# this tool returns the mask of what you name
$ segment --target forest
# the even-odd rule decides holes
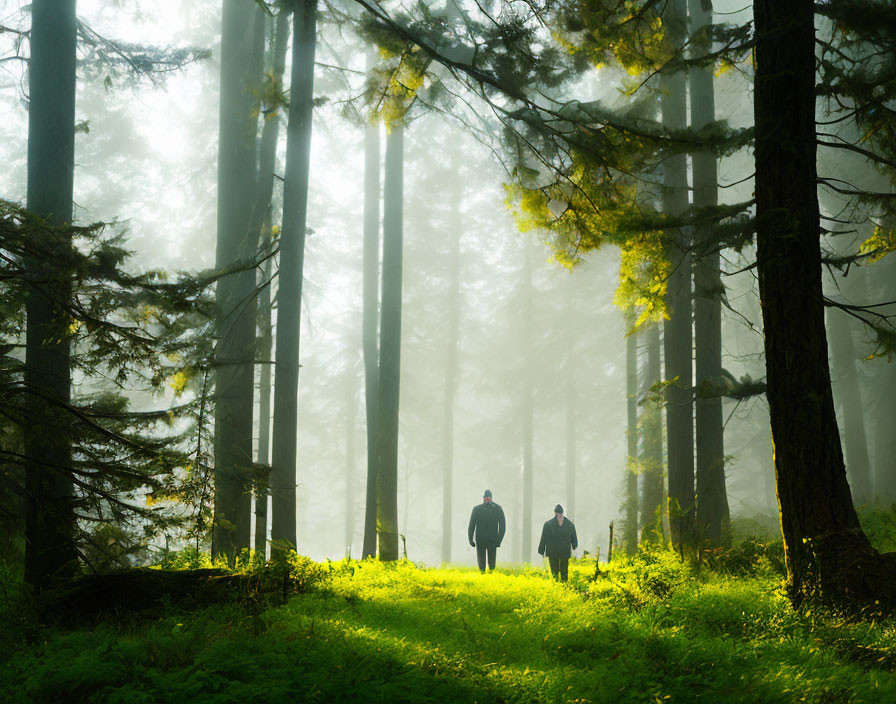
[[[896,172],[896,1],[887,0],[34,0],[0,0],[0,510],[0,702],[217,702],[874,703],[896,701],[896,432]]]

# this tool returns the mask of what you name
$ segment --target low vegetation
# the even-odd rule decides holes
[[[575,561],[568,584],[553,583],[542,569],[502,568],[485,576],[470,568],[426,568],[409,563],[347,562],[316,564],[302,557],[280,566],[247,566],[241,573],[247,586],[225,600],[206,604],[164,596],[155,610],[93,617],[93,622],[63,629],[49,617],[40,623],[33,608],[8,581],[1,652],[0,699],[7,702],[269,702],[292,701],[437,702],[791,702],[848,703],[896,701],[896,621],[849,621],[829,612],[794,612],[780,590],[779,548],[753,540],[692,567],[665,550],[643,552],[633,559],[620,558],[597,572],[592,558]],[[170,559],[168,568],[192,564],[188,556]]]

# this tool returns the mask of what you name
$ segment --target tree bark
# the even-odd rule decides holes
[[[215,353],[216,377],[215,404],[215,490],[212,553],[232,563],[237,552],[250,545],[251,499],[250,467],[252,463],[254,387],[255,299],[255,271],[249,264],[257,250],[258,228],[251,227],[256,184],[257,101],[251,89],[260,83],[263,63],[264,31],[263,13],[253,5],[242,0],[223,0],[222,24],[218,168],[218,187],[216,268],[240,267],[217,282],[216,294],[217,343]]]
[[[451,244],[448,263],[449,279],[446,307],[449,312],[449,317],[445,338],[447,343],[443,393],[442,446],[443,507],[442,505],[442,544],[441,557],[443,563],[450,563],[452,558],[452,537],[454,434],[454,409],[458,379],[458,352],[460,325],[460,275],[461,231],[460,212],[462,201],[462,187],[460,181],[455,179],[452,187],[451,198],[451,223],[448,229],[448,236]]]
[[[29,119],[27,181],[27,208],[47,222],[47,249],[58,249],[58,259],[25,262],[34,283],[26,299],[26,353],[24,375],[25,387],[38,393],[29,393],[28,408],[32,422],[23,427],[25,457],[26,525],[25,580],[38,593],[56,580],[73,575],[78,569],[74,537],[75,523],[73,507],[74,489],[67,469],[71,466],[71,436],[69,411],[71,378],[69,320],[59,304],[71,295],[70,273],[64,266],[72,247],[70,234],[64,231],[73,216],[74,143],[77,25],[75,0],[34,0],[31,6],[32,19],[29,76]],[[63,271],[52,271],[61,264]]]
[[[283,202],[283,222],[281,230],[277,325],[271,484],[272,504],[272,540],[281,545],[297,545],[296,522],[296,480],[297,423],[301,300],[303,277],[313,104],[314,61],[316,45],[316,0],[303,0],[294,4],[293,19],[293,43]]]
[[[365,160],[364,177],[363,244],[363,295],[362,342],[365,376],[365,405],[367,437],[367,471],[365,517],[362,557],[375,557],[377,540],[376,527],[377,507],[376,414],[379,401],[379,353],[378,330],[380,194],[380,127],[371,125],[366,128],[364,138]],[[368,55],[368,71],[373,68],[376,59]]]
[[[663,437],[662,404],[651,395],[650,389],[661,381],[661,345],[658,324],[650,324],[646,330],[647,361],[642,390],[642,396],[646,397],[640,425],[641,431],[641,458],[640,462],[642,474],[641,533],[642,541],[663,542],[663,498],[664,494]]]
[[[796,607],[808,599],[851,609],[892,609],[896,604],[896,561],[873,550],[858,521],[846,477],[830,384],[822,291],[816,163],[814,14],[812,0],[759,0],[754,4],[756,43],[755,114],[756,144],[757,269],[764,326],[769,405],[789,596]]]
[[[668,317],[664,327],[665,378],[668,383],[665,395],[668,460],[669,516],[673,546],[679,550],[688,550],[695,544],[696,530],[695,517],[693,395],[692,349],[693,345],[690,237],[686,231],[680,229],[666,232],[666,253],[672,267],[667,283],[666,306]],[[688,208],[687,156],[682,153],[667,157],[663,166],[662,200],[664,212],[672,216],[679,216]],[[681,71],[664,77],[661,103],[663,124],[666,129],[679,130],[687,127],[686,76]],[[668,41],[676,48],[683,46],[685,37],[686,11],[685,0],[668,0],[663,16]]]
[[[381,333],[379,375],[379,401],[377,415],[377,522],[379,558],[384,561],[398,560],[398,521],[397,498],[401,327],[402,301],[403,195],[404,127],[395,125],[386,140],[384,199]]]
[[[711,226],[703,226],[696,229],[697,255],[694,266],[696,383],[696,506],[697,534],[699,541],[715,545],[727,543],[730,521],[725,478],[723,410],[721,396],[701,394],[701,390],[722,375],[721,299],[725,292],[720,275],[720,257],[718,240]],[[692,66],[689,71],[692,129],[699,130],[715,121],[713,74],[711,65],[707,67]],[[716,157],[708,148],[692,153],[692,168],[694,188],[694,206],[699,209],[718,205]],[[691,24],[691,56],[697,58],[708,55],[713,47],[708,30],[712,23],[712,4],[706,0],[689,0]]]

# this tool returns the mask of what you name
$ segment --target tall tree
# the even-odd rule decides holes
[[[632,554],[636,553],[638,542],[638,478],[639,474],[638,445],[638,332],[630,329],[634,321],[633,313],[626,313],[626,328],[630,330],[626,339],[626,365],[627,453],[625,465],[625,493],[624,497],[625,525],[623,538],[626,552]]]
[[[263,465],[270,465],[270,437],[273,339],[272,330],[272,240],[266,237],[272,233],[272,198],[280,120],[280,100],[289,32],[289,12],[284,6],[276,16],[273,35],[270,39],[270,67],[267,71],[263,93],[264,123],[259,151],[258,190],[254,208],[252,227],[259,228],[260,253],[265,259],[263,267],[259,270],[258,321],[259,334],[256,347],[256,357],[261,362],[259,378],[259,423],[258,462]],[[263,556],[266,551],[268,516],[268,481],[258,484],[255,495],[255,550]]]
[[[896,606],[896,559],[875,552],[859,525],[845,471],[830,384],[822,291],[819,213],[816,164],[814,3],[810,0],[757,0],[755,6],[756,70],[754,94],[757,264],[764,329],[769,404],[788,587],[794,605],[809,599],[851,607]]]
[[[364,138],[364,154],[363,259],[363,286],[362,345],[364,362],[367,453],[367,470],[365,516],[362,557],[371,557],[376,555],[377,480],[376,440],[377,436],[376,415],[379,398],[379,353],[378,330],[380,194],[380,125],[366,126]],[[375,60],[368,54],[368,70],[372,69]]]
[[[666,232],[666,250],[670,263],[666,300],[668,318],[664,326],[664,353],[666,389],[666,414],[670,527],[673,545],[681,550],[693,547],[695,538],[694,493],[694,454],[692,349],[693,345],[690,236],[686,229],[682,228]],[[683,152],[668,156],[663,165],[662,203],[664,212],[673,218],[682,215],[688,206],[687,159]],[[684,130],[687,125],[686,75],[680,70],[663,75],[661,103],[663,127],[668,130]],[[668,43],[676,52],[684,45],[686,29],[686,0],[670,0],[665,7],[663,22]]]
[[[827,312],[827,329],[830,342],[830,358],[834,397],[841,407],[843,423],[847,475],[853,498],[857,505],[867,503],[872,497],[871,469],[865,427],[865,412],[856,364],[857,354],[854,342],[850,316],[840,310],[831,308]]]
[[[344,528],[344,542],[347,553],[350,557],[354,534],[355,502],[356,448],[357,410],[356,368],[353,360],[346,367],[345,428],[345,505]]]
[[[381,329],[379,373],[379,400],[376,423],[377,433],[377,522],[379,558],[385,561],[398,560],[398,512],[397,508],[401,327],[402,299],[404,127],[395,123],[386,140],[384,187],[384,202]]]
[[[262,74],[264,43],[264,16],[260,9],[246,0],[224,0],[222,14],[218,168],[218,184],[216,269],[232,271],[218,281],[216,295],[217,342],[215,353],[216,377],[215,402],[215,489],[212,552],[233,562],[235,552],[250,545],[251,497],[250,469],[252,464],[254,387],[255,319],[255,271],[251,264],[257,250],[258,228],[251,227],[256,188],[257,90]]]
[[[716,393],[706,393],[722,376],[721,299],[725,292],[721,282],[719,240],[710,224],[698,226],[695,233],[696,258],[694,264],[694,318],[696,373],[696,515],[698,540],[716,544],[724,541],[729,523],[729,511],[725,479],[722,397]],[[715,121],[714,87],[712,66],[695,65],[689,69],[691,127],[698,132]],[[718,206],[717,165],[715,156],[707,147],[692,153],[693,203],[698,209]],[[691,56],[699,59],[711,53],[712,0],[689,0],[691,27]]]
[[[564,425],[565,439],[566,487],[565,509],[568,515],[575,516],[576,506],[577,475],[576,430],[576,415],[577,385],[573,366],[574,354],[571,344],[566,361],[564,373],[565,421]]]
[[[647,349],[642,391],[644,409],[639,425],[641,437],[641,505],[640,509],[642,532],[642,540],[660,543],[663,539],[664,457],[662,407],[657,393],[650,390],[661,382],[661,350],[660,329],[658,324],[649,324],[644,334]]]
[[[283,221],[281,230],[276,347],[271,481],[272,509],[271,530],[272,540],[297,546],[296,517],[298,390],[301,299],[303,280],[313,104],[314,61],[316,45],[317,0],[295,0],[293,7],[293,39],[285,172],[283,190]]]
[[[443,394],[442,421],[442,450],[441,455],[443,484],[442,521],[442,563],[451,563],[453,492],[454,436],[454,411],[458,380],[458,351],[460,327],[460,286],[461,230],[460,211],[463,200],[461,180],[455,177],[452,181],[450,201],[450,223],[447,229],[450,246],[448,266],[449,278],[447,293],[448,324],[444,338],[446,345]]]
[[[533,319],[534,315],[533,254],[533,244],[528,240],[523,243],[524,253],[521,296],[521,308],[523,375],[520,391],[522,397],[520,402],[522,466],[521,539],[521,560],[527,564],[532,558],[533,547],[532,540],[533,481],[534,381],[533,377],[534,345]]]
[[[31,52],[29,68],[29,117],[27,183],[27,210],[42,218],[48,227],[42,236],[57,242],[59,258],[56,262],[33,260],[25,263],[33,282],[26,300],[27,323],[24,380],[29,393],[28,412],[31,420],[23,426],[27,500],[25,580],[38,592],[55,578],[69,576],[78,568],[74,540],[74,488],[68,471],[71,465],[71,445],[70,420],[67,408],[71,400],[70,321],[58,303],[70,296],[69,272],[55,276],[51,268],[71,257],[71,237],[65,232],[72,220],[73,200],[77,21],[75,0],[36,0],[32,3]]]

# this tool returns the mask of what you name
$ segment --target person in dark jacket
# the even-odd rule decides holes
[[[566,582],[568,578],[568,564],[572,551],[576,549],[578,544],[574,523],[564,516],[563,507],[558,504],[555,508],[555,517],[549,520],[544,524],[538,550],[539,554],[548,558],[552,575],[555,580],[559,577],[560,581]]]
[[[468,528],[468,538],[471,546],[476,548],[479,568],[484,573],[487,559],[489,570],[495,570],[496,550],[500,546],[505,534],[505,516],[501,507],[492,501],[492,492],[486,489],[483,496],[483,502],[473,508]]]

